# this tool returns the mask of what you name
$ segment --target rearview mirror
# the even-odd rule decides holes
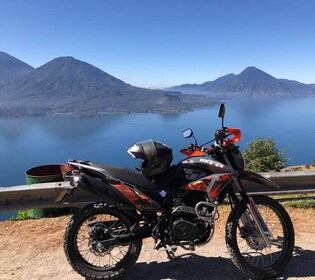
[[[223,119],[225,115],[225,106],[223,102],[220,106],[219,113],[219,115],[218,116]]]
[[[220,106],[218,118],[219,116],[222,120],[222,127],[224,127],[224,122],[225,110],[225,106],[223,102]]]
[[[185,130],[182,132],[182,133],[184,137],[185,138],[189,138],[193,136],[193,131],[189,128]]]

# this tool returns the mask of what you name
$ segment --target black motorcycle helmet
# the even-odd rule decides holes
[[[166,145],[160,142],[154,141],[151,139],[136,143],[128,149],[128,153],[135,159],[139,158],[145,160],[141,165],[141,170],[143,174],[147,177],[152,177],[150,176],[156,175],[165,171],[168,169],[172,161],[173,157],[172,149]]]

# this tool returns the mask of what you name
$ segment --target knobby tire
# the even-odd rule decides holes
[[[142,240],[136,240],[129,243],[128,251],[124,257],[113,267],[108,268],[104,267],[96,266],[86,261],[78,250],[77,241],[77,236],[81,226],[89,220],[89,219],[95,215],[110,215],[111,217],[115,217],[125,225],[128,231],[132,225],[131,221],[122,213],[114,208],[102,203],[94,203],[78,210],[71,219],[67,225],[64,237],[64,248],[65,254],[69,263],[73,268],[77,272],[87,279],[95,279],[99,280],[108,279],[119,279],[128,269],[132,267],[137,260],[140,254],[142,246]]]

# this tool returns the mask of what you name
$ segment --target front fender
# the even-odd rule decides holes
[[[256,183],[267,187],[275,189],[279,189],[280,187],[279,185],[268,179],[257,173],[251,171],[247,171],[245,170],[240,172],[239,173],[239,177],[237,178],[241,179]]]

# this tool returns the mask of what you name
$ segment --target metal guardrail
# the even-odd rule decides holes
[[[268,188],[254,183],[250,183],[247,181],[243,182],[246,187],[249,193],[253,193],[268,194],[275,194],[279,192],[282,194],[288,193],[288,194],[308,193],[312,193],[315,189],[315,171],[292,171],[288,172],[274,172],[258,173],[274,182],[280,186],[280,190],[272,190]]]
[[[55,208],[62,199],[72,188],[68,182],[55,182],[51,183],[45,183],[30,185],[25,185],[2,188],[0,188],[0,212],[6,211],[26,209],[37,208]],[[282,188],[272,191],[268,188],[246,181],[243,182],[249,194],[265,194],[269,195],[274,194],[298,194],[315,193],[315,171],[296,171],[294,172],[259,173],[276,183]],[[62,205],[62,207],[79,207],[100,200],[100,197],[82,190],[80,190],[75,192],[66,204]]]
[[[73,189],[69,182],[63,182],[42,183],[30,185],[24,185],[2,188],[0,188],[0,212],[6,211],[27,209],[38,208],[56,208],[66,193]],[[68,203],[62,205],[61,207],[79,207],[101,199],[97,196],[93,196],[92,194],[82,190],[76,191],[70,199]]]

